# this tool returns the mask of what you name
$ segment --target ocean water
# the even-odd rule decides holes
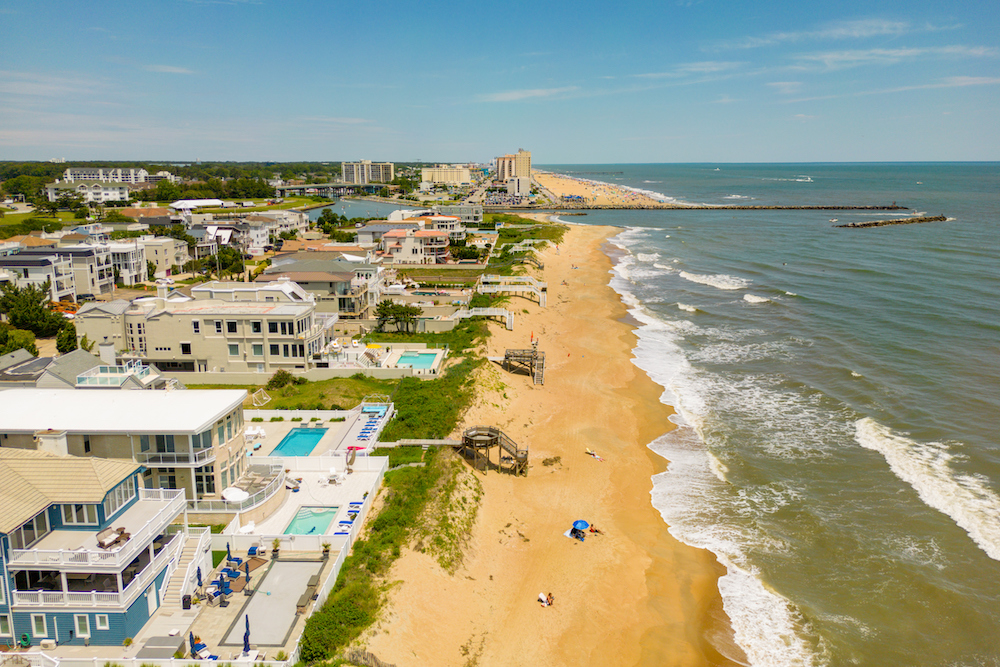
[[[642,189],[685,202],[760,204],[900,204],[949,221],[868,229],[835,229],[833,223],[900,217],[899,213],[844,211],[607,211],[565,219],[570,222],[619,225],[625,229],[611,240],[620,249],[610,281],[639,323],[634,363],[664,388],[662,402],[675,408],[678,428],[648,445],[670,461],[667,472],[654,478],[651,500],[675,538],[712,551],[728,570],[718,585],[738,643],[752,665],[1000,665],[1000,281],[1000,164],[932,164],[834,165],[551,165],[549,170]]]

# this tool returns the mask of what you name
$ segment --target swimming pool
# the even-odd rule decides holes
[[[275,449],[271,452],[271,456],[285,456],[289,457],[300,456],[308,456],[329,429],[323,428],[306,428],[300,427],[290,430]]]
[[[311,506],[303,506],[298,511],[296,515],[285,529],[284,534],[305,535],[311,534],[318,535],[323,535],[331,523],[339,508],[335,507]]]
[[[406,365],[416,369],[428,369],[433,367],[437,354],[438,353],[404,352],[400,356],[396,363],[397,366]]]

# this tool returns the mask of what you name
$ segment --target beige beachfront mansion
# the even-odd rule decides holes
[[[319,353],[327,342],[337,317],[316,312],[315,297],[287,278],[268,283],[210,282],[192,289],[190,297],[160,285],[156,297],[88,304],[78,312],[75,321],[78,335],[100,343],[111,342],[119,358],[127,360],[139,359],[166,372],[246,372],[271,374],[277,370],[310,369],[313,354]]]

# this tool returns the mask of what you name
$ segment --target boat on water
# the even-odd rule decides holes
[[[830,221],[832,223],[838,222],[838,219],[836,218],[831,218]]]

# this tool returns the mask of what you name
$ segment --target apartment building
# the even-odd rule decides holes
[[[49,285],[49,298],[53,301],[75,301],[77,296],[72,260],[50,253],[38,255],[18,253],[0,257],[0,269],[4,270],[17,286],[24,287],[29,285],[42,286],[48,281]]]
[[[85,203],[115,201],[128,201],[130,197],[130,186],[125,183],[84,180],[72,182],[57,182],[45,185],[48,201],[54,202],[64,195],[79,195]]]
[[[66,182],[93,181],[115,182],[135,184],[142,183],[155,183],[162,180],[167,180],[175,184],[181,179],[166,171],[160,171],[155,174],[149,174],[147,170],[142,168],[110,168],[88,167],[72,167],[65,170],[62,180]]]
[[[45,257],[54,255],[64,259],[69,259],[72,267],[76,292],[78,296],[110,293],[114,286],[114,273],[110,248],[104,245],[75,245],[48,249],[24,249],[19,255],[26,257]]]
[[[146,260],[156,265],[155,273],[156,277],[165,277],[169,275],[172,267],[181,267],[191,259],[186,241],[170,237],[144,237],[138,237],[138,242],[144,249]]]
[[[112,267],[118,278],[119,282],[126,286],[132,286],[147,279],[146,250],[144,245],[134,239],[130,242],[118,242],[106,244],[111,254]]]
[[[351,184],[384,183],[390,183],[394,178],[394,164],[390,162],[374,162],[366,160],[355,162],[342,162],[342,178],[343,182]]]
[[[186,524],[172,525],[185,511],[184,491],[142,487],[142,466],[130,461],[60,455],[51,452],[9,448],[0,448],[0,487],[10,499],[0,505],[0,638],[10,644],[21,641],[31,645],[121,646],[126,638],[136,636],[162,602],[159,595],[174,571],[189,530]],[[32,436],[45,444],[66,436],[48,429]],[[24,406],[38,416],[38,407]]]
[[[442,165],[435,167],[421,168],[421,182],[454,186],[472,185],[472,180],[470,169],[466,166],[452,165],[454,166]]]
[[[156,297],[143,297],[130,302],[121,301],[87,304],[78,312],[75,320],[78,336],[87,335],[90,340],[102,341],[107,337],[124,360],[138,359],[165,372],[244,372],[272,374],[279,369],[291,370],[312,368],[311,355],[319,352],[326,343],[336,316],[317,315],[315,297],[287,279],[280,279],[266,284],[231,283],[215,281],[193,288],[190,297],[160,287]]]
[[[382,235],[380,242],[380,248],[384,255],[391,260],[393,264],[430,264],[446,262],[449,256],[449,237],[447,232],[442,231],[422,229],[414,230],[395,229]]]
[[[519,177],[531,178],[531,153],[520,148],[516,154],[509,154],[496,158],[495,162],[496,174],[496,179],[505,182],[510,178]]]

